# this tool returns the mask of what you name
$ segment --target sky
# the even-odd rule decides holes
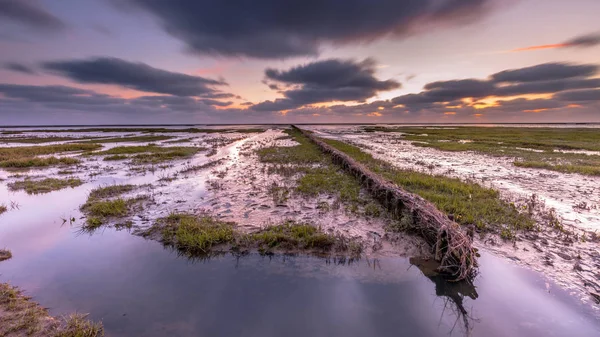
[[[600,0],[195,0],[0,0],[0,125],[139,124],[322,123],[495,123],[600,122]]]

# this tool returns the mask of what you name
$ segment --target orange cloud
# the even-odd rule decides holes
[[[549,110],[548,108],[543,108],[541,109],[533,109],[523,110],[523,112],[528,113],[536,113],[543,112]]]
[[[374,112],[367,114],[367,116],[374,117],[381,117],[382,115],[381,113],[377,112]]]
[[[450,111],[446,112],[444,112],[444,115],[456,115],[456,112]]]
[[[572,45],[565,43],[560,43],[558,44],[554,44],[542,45],[532,46],[521,48],[519,48],[511,50],[511,52],[517,52],[532,51],[536,50],[553,49],[569,47]]]
[[[473,116],[476,116],[474,117],[479,118],[483,116],[483,114],[477,113],[478,114],[473,114]]]

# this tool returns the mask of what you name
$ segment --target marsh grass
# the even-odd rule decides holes
[[[110,198],[118,196],[135,190],[139,186],[128,184],[121,185],[113,185],[98,187],[91,191],[88,197],[88,201],[93,200]]]
[[[95,144],[67,144],[36,146],[28,146],[16,147],[0,148],[0,167],[9,168],[44,167],[54,165],[70,165],[80,163],[79,159],[71,158],[67,158],[45,157],[41,158],[36,156],[42,156],[66,152],[89,151],[95,150],[101,148],[101,145]]]
[[[307,171],[303,176],[298,179],[298,184],[295,191],[308,196],[314,197],[320,194],[329,194],[338,195],[341,201],[348,202],[363,202],[360,198],[360,185],[356,179],[332,165],[327,165],[326,167],[320,168],[314,168]]]
[[[368,127],[367,131],[402,132],[403,138],[412,141],[415,146],[433,148],[444,151],[458,152],[463,151],[472,151],[493,156],[510,157],[515,157],[514,166],[544,169],[567,173],[578,173],[588,175],[600,175],[600,154],[570,153],[560,152],[564,150],[575,150],[600,151],[600,132],[592,128],[521,128],[499,127],[458,127],[450,129],[419,127],[385,128],[381,127]]]
[[[211,129],[189,128],[184,128],[180,129],[174,128],[137,128],[133,127],[131,128],[90,128],[68,129],[56,129],[52,130],[46,129],[42,129],[28,130],[28,132],[41,132],[64,133],[66,132],[71,133],[75,132],[79,133],[94,132],[117,132],[130,133],[134,132],[147,133],[224,133],[228,132],[247,133],[260,133],[266,130],[258,128],[234,129]]]
[[[130,142],[151,142],[167,140],[174,138],[170,136],[158,135],[149,135],[147,136],[130,136],[118,137],[99,139],[95,139],[87,141],[81,143],[109,143]]]
[[[295,129],[291,129],[283,131],[300,144],[290,147],[274,146],[262,148],[256,151],[260,161],[265,163],[280,164],[292,164],[299,165],[324,163],[326,159],[317,146],[313,144],[310,140],[301,134],[301,132]]]
[[[27,178],[23,180],[17,181],[7,184],[8,188],[13,191],[20,190],[24,190],[28,194],[41,194],[63,189],[69,187],[73,188],[82,185],[83,181],[78,178],[70,177],[62,179],[56,178],[48,178],[37,180]]]
[[[0,317],[0,336],[33,336],[56,337],[95,337],[104,336],[104,330],[102,324],[93,322],[86,319],[86,315],[80,314],[74,314],[60,318],[54,318],[50,317],[46,309],[42,307],[23,294],[21,290],[6,283],[0,283],[0,311],[2,314]]]
[[[387,180],[397,184],[409,192],[417,194],[435,204],[438,208],[448,214],[459,224],[476,226],[479,231],[488,232],[504,233],[504,237],[508,238],[508,234],[518,230],[535,230],[535,221],[527,214],[520,213],[514,204],[506,202],[501,199],[498,191],[483,187],[475,183],[447,177],[440,175],[433,175],[416,171],[399,169],[388,163],[374,158],[369,154],[356,147],[340,141],[327,139],[321,139],[326,143],[347,154]]]
[[[325,233],[321,229],[309,224],[302,224],[289,221],[279,225],[267,226],[260,230],[252,233],[243,233],[237,229],[235,223],[220,221],[208,215],[197,216],[189,214],[181,214],[173,213],[167,217],[159,219],[152,230],[158,232],[163,243],[174,247],[189,257],[200,256],[227,250],[239,251],[249,249],[256,249],[263,254],[270,254],[275,251],[294,252],[306,251],[327,253],[333,251],[350,253],[359,255],[362,250],[362,244],[342,237]]]
[[[135,164],[150,164],[179,159],[188,158],[200,151],[206,150],[205,148],[195,147],[162,147],[152,144],[147,145],[133,146],[119,146],[104,151],[89,153],[87,155],[107,155],[104,160],[121,160],[131,158]],[[132,155],[130,157],[126,155]]]
[[[6,212],[8,211],[8,209],[6,205],[2,204],[0,204],[0,215],[1,215]]]
[[[86,222],[82,228],[85,231],[93,231],[113,220],[119,220],[130,215],[136,208],[141,210],[141,203],[149,199],[148,197],[143,195],[126,199],[119,196],[131,192],[140,186],[134,185],[111,185],[96,188],[91,191],[85,204],[81,205],[80,209],[86,216]],[[125,223],[120,227],[132,227]]]
[[[93,137],[87,138],[65,137],[49,136],[51,137],[0,137],[0,142],[9,143],[14,143],[35,144],[39,144],[51,142],[77,141],[85,140],[95,138]]]

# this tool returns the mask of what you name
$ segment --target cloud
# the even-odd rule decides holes
[[[600,102],[600,89],[589,89],[587,90],[578,90],[561,92],[554,95],[553,98],[559,100],[575,102],[588,101],[595,101]]]
[[[284,84],[290,88],[281,92],[286,98],[260,103],[254,106],[254,110],[285,110],[309,104],[342,101],[356,101],[360,102],[375,96],[378,92],[392,90],[400,87],[400,83],[394,80],[379,81],[375,76],[376,64],[374,60],[369,59],[359,62],[352,60],[328,59],[297,66],[285,71],[269,68],[265,70],[266,79]]]
[[[179,96],[200,96],[213,98],[223,96],[212,86],[222,86],[228,84],[221,80],[216,80],[158,69],[143,63],[135,63],[116,58],[98,57],[89,59],[46,62],[41,65],[46,69],[80,83],[109,84],[117,85],[139,91],[174,95]]]
[[[36,72],[31,68],[25,65],[19,63],[13,62],[8,62],[3,65],[2,64],[2,68],[16,72],[18,72],[28,74],[35,74]]]
[[[250,1],[241,0],[221,1],[175,0],[170,1],[156,0],[126,0],[131,4],[153,14],[168,33],[184,42],[189,50],[196,53],[229,56],[243,56],[267,59],[318,55],[322,44],[340,45],[369,42],[383,38],[401,38],[409,34],[443,25],[461,25],[481,18],[496,0],[384,0],[374,3],[370,0],[292,0],[288,1],[272,0]]]
[[[22,24],[34,29],[41,31],[58,31],[63,29],[66,27],[65,23],[55,16],[44,9],[37,6],[31,1],[25,0],[0,0],[0,21],[7,20]]]
[[[598,65],[586,64],[579,65],[567,63],[546,63],[538,65],[524,68],[507,70],[491,75],[492,80],[496,82],[527,82],[553,80],[561,80],[566,78],[581,77],[586,77],[591,76],[597,73],[599,68]]]
[[[594,33],[592,34],[584,35],[576,37],[561,43],[541,45],[532,46],[510,50],[513,52],[519,52],[539,50],[549,49],[568,48],[590,48],[595,46],[600,45],[600,33]]]
[[[565,105],[548,99],[538,100],[532,100],[524,98],[517,98],[513,100],[500,100],[499,97],[514,97],[538,94],[551,94],[559,101],[579,99],[593,101],[597,94],[596,88],[600,88],[600,78],[595,78],[599,66],[589,64],[547,63],[534,66],[503,71],[491,75],[486,79],[468,79],[432,82],[424,86],[424,90],[418,93],[404,95],[393,98],[391,102],[410,112],[433,111],[453,109],[468,111],[473,108],[483,108],[487,109],[494,106],[507,106],[512,103],[524,108],[528,104],[526,110],[551,109],[546,107],[536,109],[531,106],[543,106],[542,102],[555,105]],[[493,98],[494,103],[488,101]]]

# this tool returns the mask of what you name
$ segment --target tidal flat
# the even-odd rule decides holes
[[[0,246],[12,256],[0,263],[0,281],[8,297],[39,302],[40,316],[63,328],[70,322],[59,317],[73,317],[90,331],[83,336],[182,335],[236,335],[250,331],[250,335],[365,335],[392,336],[401,330],[416,336],[538,336],[571,334],[591,337],[600,333],[600,282],[597,225],[600,220],[600,182],[592,173],[514,165],[526,159],[521,153],[503,155],[470,149],[451,152],[434,144],[449,138],[463,145],[466,130],[452,135],[450,128],[422,147],[425,130],[393,126],[299,126],[348,154],[396,186],[423,197],[472,235],[479,256],[477,277],[461,282],[451,282],[435,270],[434,253],[406,216],[401,219],[388,212],[363,184],[295,129],[285,126],[161,127],[155,128],[31,128],[7,131],[0,140]],[[528,133],[540,143],[528,147],[556,153],[545,128],[543,134],[523,129],[506,134]],[[13,323],[19,315],[0,300],[0,319],[13,322],[12,336],[26,333],[28,327]],[[471,131],[487,144],[503,130]],[[577,148],[557,147],[562,151],[596,151],[582,140]],[[235,318],[238,324],[227,323],[225,317]],[[38,309],[28,302],[22,308]]]

